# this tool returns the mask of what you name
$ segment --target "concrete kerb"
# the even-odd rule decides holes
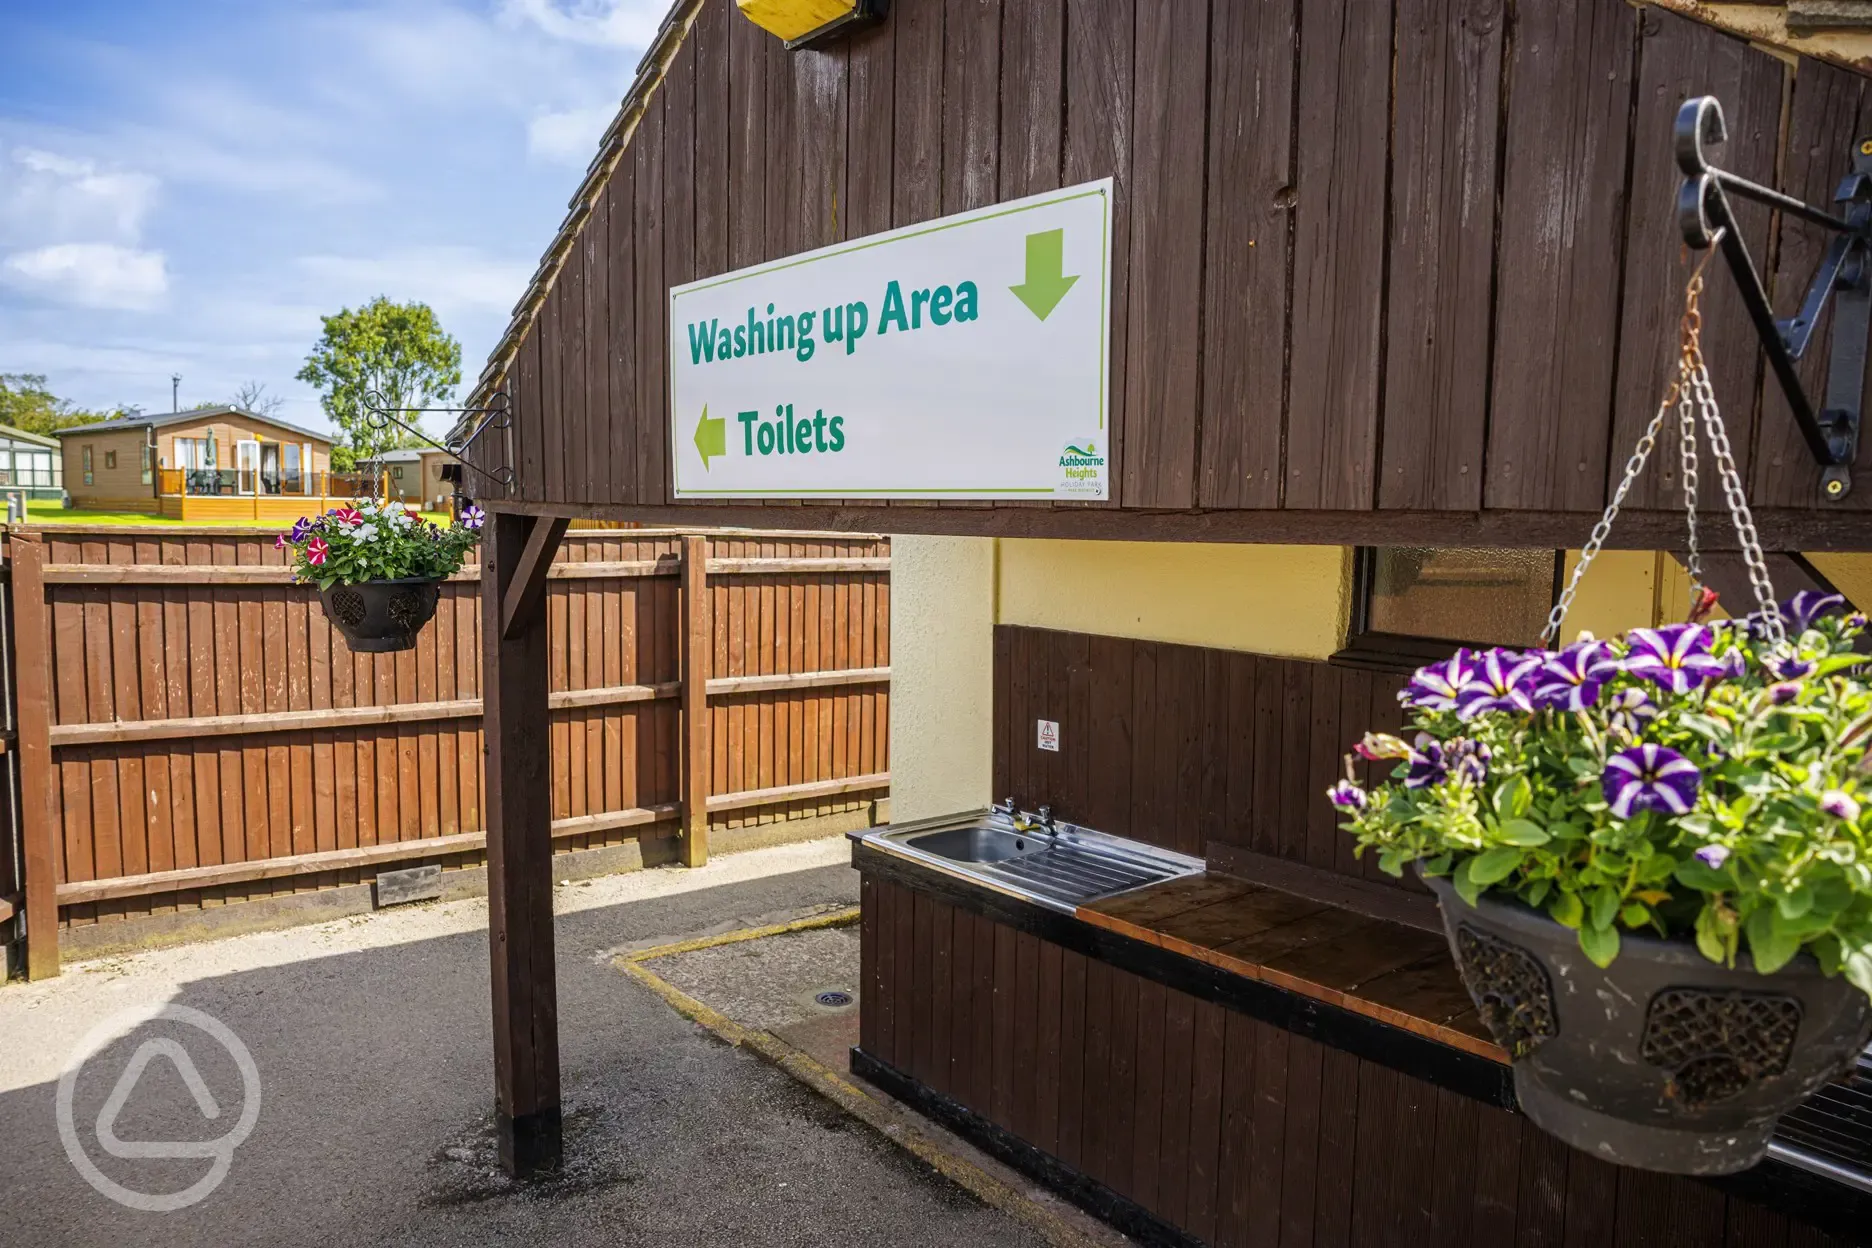
[[[763,1029],[744,1026],[660,977],[646,964],[657,959],[693,951],[803,931],[855,925],[860,919],[860,909],[852,907],[779,924],[744,929],[668,944],[624,954],[612,960],[615,966],[663,999],[671,1008],[731,1045],[748,1050],[810,1088],[835,1105],[913,1155],[980,1200],[1026,1224],[1058,1248],[1101,1248],[1098,1244],[1051,1211],[948,1148],[918,1125],[909,1112],[878,1100],[842,1074]]]

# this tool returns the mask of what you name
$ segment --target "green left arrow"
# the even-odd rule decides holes
[[[705,404],[693,439],[707,471],[711,456],[719,457],[726,454],[726,418],[710,418]]]

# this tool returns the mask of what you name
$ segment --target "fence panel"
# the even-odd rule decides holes
[[[43,579],[43,633],[20,652],[44,656],[50,780],[44,802],[61,925],[82,925],[364,881],[383,865],[477,864],[483,847],[477,567],[444,585],[436,617],[411,652],[355,656],[266,536],[222,530],[59,528],[11,533],[13,563],[26,556]],[[705,804],[716,829],[847,810],[870,800],[888,785],[888,540],[869,536],[708,534],[708,605]],[[550,577],[548,599],[554,840],[562,851],[637,841],[649,860],[669,856],[684,806],[682,532],[583,528],[567,534]],[[7,897],[8,864],[0,860],[0,897]]]

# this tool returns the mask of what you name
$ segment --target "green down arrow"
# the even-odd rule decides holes
[[[1063,228],[1026,235],[1026,270],[1024,284],[1010,287],[1011,292],[1024,303],[1037,318],[1044,321],[1079,279],[1077,275],[1063,276]]]
[[[704,463],[705,470],[708,470],[710,457],[726,455],[726,418],[711,419],[708,415],[708,409],[705,404],[696,429],[694,441]]]

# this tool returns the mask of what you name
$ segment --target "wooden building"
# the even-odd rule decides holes
[[[247,519],[289,522],[333,494],[348,498],[357,492],[329,482],[331,440],[325,435],[233,406],[217,406],[181,412],[121,417],[59,430],[65,487],[76,508],[159,513],[178,519]]]
[[[1623,1170],[1552,1141],[1516,1114],[1504,1056],[1480,1025],[1440,942],[1428,893],[1354,858],[1321,796],[1360,731],[1396,723],[1399,673],[1460,641],[1530,643],[1668,381],[1687,267],[1676,225],[1672,121],[1687,96],[1718,95],[1730,120],[1723,167],[1825,205],[1872,122],[1864,43],[1791,33],[1780,9],[1613,0],[1191,0],[894,0],[884,21],[793,51],[720,0],[680,0],[667,19],[476,392],[510,396],[514,420],[474,445],[473,462],[516,472],[492,497],[484,598],[494,1002],[502,1156],[519,1172],[554,1162],[560,1149],[546,804],[537,742],[547,708],[539,579],[569,519],[581,517],[894,533],[892,807],[898,821],[982,808],[996,798],[1207,861],[1208,875],[1060,913],[855,847],[864,882],[863,1036],[853,1067],[1150,1242],[1821,1244],[1858,1241],[1872,1207],[1872,1137],[1820,1110],[1787,1126],[1786,1150],[1746,1175],[1709,1183]],[[853,497],[787,490],[702,500],[677,495],[693,413],[673,413],[673,289],[826,247],[1107,178],[1108,193],[1105,498]],[[1830,502],[1728,276],[1717,269],[1705,301],[1703,349],[1780,589],[1828,584],[1872,605],[1872,487]],[[1603,632],[1683,615],[1676,444],[1666,441],[1583,592],[1571,624]],[[1828,238],[1803,219],[1744,206],[1740,223],[1781,315],[1796,308]],[[1712,514],[1703,525],[1713,586],[1746,603],[1734,541]],[[1800,368],[1814,388],[1827,369],[1823,341]],[[706,409],[694,445],[709,468]]]

